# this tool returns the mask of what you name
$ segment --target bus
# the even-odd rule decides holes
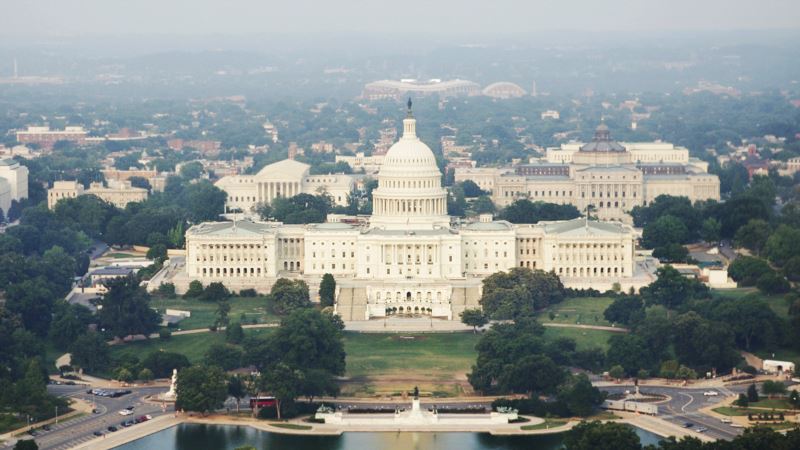
[[[276,404],[276,400],[274,396],[257,396],[255,397],[251,397],[249,403],[251,408],[257,408],[274,407]]]

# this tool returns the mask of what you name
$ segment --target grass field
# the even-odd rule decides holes
[[[481,336],[473,333],[401,334],[374,334],[346,332],[344,336],[347,381],[342,383],[342,395],[370,396],[375,395],[396,395],[417,385],[424,394],[440,396],[455,396],[467,394],[471,391],[466,377],[477,357],[475,346]],[[161,350],[182,353],[192,362],[199,362],[212,344],[224,342],[224,333],[213,332],[173,336],[169,340],[151,339],[147,341],[111,346],[112,357],[119,358],[125,355],[133,355],[142,359],[152,352]],[[603,331],[547,327],[544,338],[570,337],[576,340],[579,349],[598,348],[606,349],[608,337],[613,333]],[[268,333],[271,329],[245,329],[247,336]]]
[[[167,309],[191,310],[191,317],[181,320],[177,326],[181,329],[188,329],[207,328],[214,323],[217,306],[216,302],[205,302],[194,299],[186,299],[178,298],[170,299],[154,296],[151,301],[151,306],[157,309],[162,313]],[[279,318],[266,311],[266,299],[262,297],[230,297],[229,302],[231,309],[229,316],[232,321],[240,321],[244,314],[243,324],[279,322]]]
[[[345,348],[347,355],[347,375],[351,377],[360,377],[377,374],[390,376],[397,375],[406,375],[410,372],[433,378],[450,377],[455,373],[464,373],[469,371],[476,358],[475,345],[478,341],[479,335],[467,333],[427,334],[373,334],[345,333]]]
[[[785,319],[789,317],[788,311],[790,306],[786,301],[783,295],[769,295],[762,293],[756,288],[749,287],[747,288],[742,288],[719,290],[712,290],[713,295],[716,297],[720,297],[739,298],[751,296],[765,301],[778,316]]]
[[[575,324],[596,325],[610,326],[612,324],[604,319],[603,314],[605,310],[614,300],[608,297],[577,297],[567,299],[563,302],[546,309],[537,315],[538,320],[544,323],[550,322]],[[554,313],[554,318],[550,319],[550,313]]]
[[[787,398],[763,398],[757,402],[753,402],[749,404],[750,407],[757,408],[763,408],[778,409],[789,410],[793,409],[791,404]]]
[[[142,360],[150,353],[156,351],[166,351],[180,353],[184,355],[193,363],[201,361],[208,348],[217,343],[225,343],[225,335],[223,332],[215,333],[205,333],[174,336],[167,340],[153,339],[125,344],[115,345],[111,347],[111,352],[112,358],[119,358],[126,355],[132,355]],[[259,335],[271,332],[271,329],[248,329],[244,331],[247,336]]]
[[[577,350],[584,350],[588,349],[599,348],[605,352],[608,348],[608,339],[615,333],[607,331],[587,329],[571,328],[565,328],[547,327],[544,335],[545,339],[555,339],[561,337],[567,337],[575,340],[577,345]]]
[[[553,418],[546,418],[544,423],[539,424],[535,425],[525,425],[521,426],[521,429],[526,431],[544,429],[554,428],[562,426],[569,422],[569,419]]]

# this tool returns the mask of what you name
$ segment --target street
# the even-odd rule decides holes
[[[48,392],[58,396],[83,399],[95,403],[98,413],[82,415],[64,420],[50,426],[49,432],[37,428],[35,440],[41,450],[65,450],[95,438],[94,432],[98,431],[104,434],[109,433],[107,427],[114,426],[121,430],[125,430],[119,423],[147,414],[154,417],[164,414],[158,405],[146,403],[143,399],[147,396],[166,391],[164,387],[140,388],[130,388],[133,393],[116,398],[101,397],[87,394],[87,386],[48,385]],[[117,412],[129,406],[134,406],[134,414],[127,416],[122,416]]]

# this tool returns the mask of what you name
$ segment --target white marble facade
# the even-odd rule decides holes
[[[394,314],[419,314],[458,320],[459,311],[477,305],[483,278],[493,273],[517,267],[555,271],[567,285],[618,281],[623,285],[633,277],[635,235],[630,227],[621,223],[588,221],[584,218],[530,225],[516,225],[484,216],[477,222],[460,226],[452,223],[446,211],[446,191],[441,184],[441,175],[432,152],[415,134],[416,121],[410,114],[404,121],[404,135],[387,153],[378,178],[379,186],[373,192],[374,213],[367,225],[357,226],[341,223],[290,225],[244,221],[201,223],[186,231],[186,280],[221,281],[233,289],[252,287],[265,292],[278,277],[305,279],[313,289],[324,273],[332,273],[337,281],[337,311],[348,320],[362,320]]]

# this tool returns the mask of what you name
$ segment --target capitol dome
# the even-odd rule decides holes
[[[416,136],[416,121],[411,112],[411,103],[409,99],[408,115],[403,121],[403,135],[389,150],[385,156],[378,177],[378,186],[373,192],[373,215],[371,219],[371,226],[392,229],[413,229],[449,226],[449,216],[447,216],[447,193],[440,183],[442,175],[437,165],[435,156],[430,148]]]

